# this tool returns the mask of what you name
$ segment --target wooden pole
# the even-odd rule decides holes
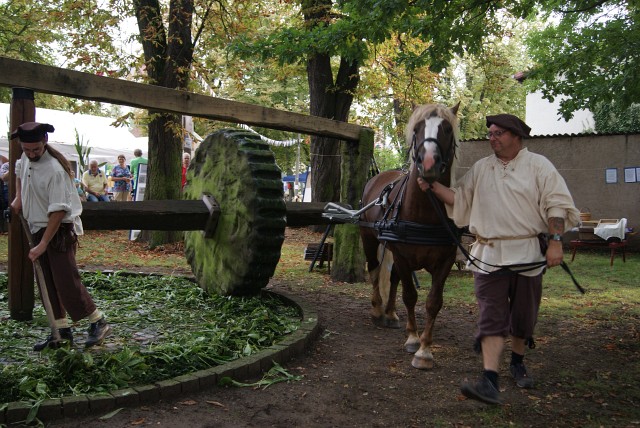
[[[33,319],[34,295],[34,279],[33,266],[28,257],[29,246],[20,221],[11,221],[9,229],[8,260],[8,304],[11,318],[20,321],[27,321]],[[10,131],[14,130],[23,123],[35,121],[35,113],[34,92],[28,89],[20,88],[13,88],[10,112]],[[9,189],[11,202],[15,196],[15,161],[20,158],[22,151],[17,138],[10,141],[9,154],[10,174]],[[13,71],[18,73],[18,69]]]
[[[221,213],[223,209],[217,206],[210,208],[201,200],[149,200],[136,202],[83,202],[83,209],[81,219],[85,230],[155,230],[172,231],[205,230],[213,217],[217,218]],[[287,227],[299,227],[320,224],[333,224],[331,220],[323,217],[325,203],[302,203],[286,202]]]
[[[374,134],[372,130],[362,129],[359,144],[344,143],[342,147],[341,180],[341,202],[358,209],[361,202],[362,192],[367,181],[370,168],[370,163],[373,156],[374,140]],[[355,224],[343,224],[335,227],[334,238],[334,267],[331,273],[332,279],[350,283],[365,281],[364,269],[365,259],[360,238],[359,226]]]

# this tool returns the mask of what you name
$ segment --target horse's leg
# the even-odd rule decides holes
[[[412,270],[405,266],[402,268],[396,264],[396,269],[399,274],[402,285],[402,299],[407,311],[407,317],[406,328],[407,339],[404,345],[405,350],[410,353],[414,353],[418,350],[420,343],[417,333],[417,325],[415,313],[415,308],[418,296],[418,292],[413,281],[412,274]]]
[[[380,277],[382,266],[378,259],[378,250],[379,244],[377,238],[367,231],[361,232],[361,236],[369,275],[369,279],[372,285],[371,304],[371,318],[374,325],[382,327],[384,326],[384,313],[383,300],[380,291]]]
[[[384,326],[390,328],[400,328],[399,318],[396,311],[396,301],[399,278],[394,267],[393,254],[388,249],[384,249],[384,254],[379,255],[382,260],[379,278],[379,289],[384,307]]]
[[[433,341],[433,331],[436,318],[443,304],[443,294],[445,282],[453,265],[453,259],[451,263],[447,262],[440,265],[438,269],[432,272],[432,282],[430,291],[427,297],[426,304],[425,326],[420,338],[420,347],[414,355],[412,362],[412,367],[420,369],[431,369],[434,365],[434,360],[431,348]]]

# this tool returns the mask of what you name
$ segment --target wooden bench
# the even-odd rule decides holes
[[[326,260],[328,267],[328,272],[330,275],[330,264],[332,260],[333,256],[333,244],[331,243],[317,244],[319,243],[309,243],[305,249],[304,260],[311,260],[312,262],[310,269],[310,272],[313,268],[314,262],[319,262],[319,267],[323,267],[323,264]],[[319,254],[318,252],[319,248],[320,250]]]
[[[622,248],[622,252],[623,262],[626,262],[626,246],[627,242],[626,239],[618,242],[599,240],[570,240],[570,247],[572,254],[571,261],[573,261],[575,257],[576,252],[578,248],[586,247],[599,248],[610,248],[610,266],[613,266],[613,263],[616,249]]]

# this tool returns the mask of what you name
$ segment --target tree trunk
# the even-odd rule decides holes
[[[136,0],[134,4],[144,53],[146,69],[151,84],[174,89],[186,89],[193,58],[193,43],[191,37],[193,6],[193,0],[170,0],[168,33],[165,29],[158,0]],[[148,200],[179,199],[181,191],[181,155],[183,143],[183,135],[180,117],[172,114],[150,112],[151,120],[148,126],[149,132],[149,165],[147,191],[144,198]],[[141,232],[141,239],[147,241],[151,248],[164,243],[174,242],[183,238],[180,232]]]
[[[316,116],[347,122],[353,98],[353,94],[359,82],[359,62],[342,58],[334,81],[330,55],[323,52],[317,52],[309,56],[307,63],[307,70],[310,98],[310,114]],[[310,148],[312,201],[317,202],[343,202],[353,204],[353,201],[342,201],[340,193],[342,155],[340,141],[334,139],[312,136]],[[307,29],[331,22],[331,0],[304,0],[301,5]],[[351,282],[361,276],[352,273],[361,270],[364,275],[364,266],[359,266],[358,259],[362,257],[360,248],[355,247],[352,253],[343,252],[336,255],[336,263],[343,268],[333,270],[332,277],[337,280]],[[324,228],[319,226],[314,229],[319,231]]]
[[[148,126],[149,130],[149,142],[153,141],[157,144],[149,144],[148,182],[144,198],[148,200],[181,199],[181,166],[180,161],[182,149],[182,140],[175,135],[175,125],[180,126],[180,121],[177,115],[156,113]],[[154,248],[158,245],[182,240],[183,233],[172,231],[143,231],[140,238],[149,243],[149,248]],[[153,173],[160,170],[162,173]]]

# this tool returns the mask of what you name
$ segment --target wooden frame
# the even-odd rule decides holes
[[[349,142],[350,149],[343,150],[343,164],[348,165],[348,177],[343,177],[341,184],[341,193],[346,204],[356,205],[369,168],[350,168],[368,163],[373,151],[373,131],[369,128],[334,120],[295,113],[160,87],[33,63],[0,56],[0,86],[14,88],[14,94],[38,92],[187,115],[234,123],[241,123],[275,129],[333,138]],[[32,320],[33,303],[33,273],[27,257],[28,247],[24,242],[24,235],[19,224],[15,221],[10,228],[9,265],[9,308],[13,319]],[[25,122],[35,120],[35,104],[25,96],[20,104],[12,104],[11,116],[11,130]],[[346,230],[336,236],[336,247],[343,241],[345,245],[358,238],[357,228],[344,225]],[[20,147],[14,140],[10,146],[10,159],[12,166],[19,155]],[[310,210],[312,216],[318,217],[317,206]],[[12,169],[10,185],[16,181]],[[344,266],[348,266],[350,261],[345,257]],[[336,266],[341,266],[340,259],[336,258]]]

